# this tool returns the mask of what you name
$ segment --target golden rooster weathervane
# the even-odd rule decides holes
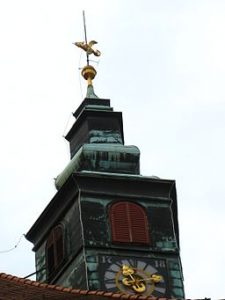
[[[84,50],[88,55],[93,54],[96,56],[100,56],[101,54],[102,53],[98,50],[93,49],[92,46],[96,44],[97,44],[97,42],[93,40],[88,43],[84,42],[75,42],[74,44],[78,47]]]
[[[88,44],[87,39],[86,25],[85,16],[85,11],[83,11],[83,21],[84,27],[85,41],[83,42],[76,42],[73,44],[82,49],[86,52],[87,60],[87,65],[83,68],[82,69],[81,73],[85,80],[87,80],[88,84],[88,88],[90,86],[92,86],[92,81],[97,73],[94,67],[89,64],[89,55],[93,54],[96,56],[100,56],[101,54],[101,52],[100,51],[93,48],[93,44],[94,45],[98,43],[94,40],[91,40]]]

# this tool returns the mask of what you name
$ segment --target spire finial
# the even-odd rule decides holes
[[[88,44],[87,39],[86,21],[85,18],[85,11],[83,11],[83,17],[84,33],[85,41],[83,42],[75,42],[74,44],[78,47],[82,49],[86,52],[87,60],[87,64],[84,68],[83,66],[81,73],[84,79],[87,80],[88,88],[87,92],[87,96],[89,95],[90,97],[90,90],[92,90],[93,91],[93,95],[91,95],[91,98],[96,98],[98,97],[94,94],[93,88],[92,81],[97,73],[97,72],[94,67],[89,64],[89,55],[93,54],[96,56],[100,56],[101,54],[101,52],[100,51],[93,48],[93,44],[94,45],[98,43],[94,40],[91,40]]]

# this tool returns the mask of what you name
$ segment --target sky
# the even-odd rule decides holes
[[[86,11],[88,39],[98,41],[97,47],[103,54],[93,63],[98,73],[94,82],[95,92],[99,97],[110,98],[115,111],[123,111],[125,145],[137,145],[141,151],[141,174],[148,176],[155,175],[161,178],[176,180],[178,199],[181,251],[186,298],[205,298],[220,299],[225,297],[224,279],[225,275],[225,194],[224,181],[225,159],[225,88],[225,0],[219,0],[124,0],[104,1],[40,0],[0,1],[0,133],[1,139],[0,172],[0,271],[23,277],[35,271],[34,255],[31,244],[23,238],[13,251],[6,252],[17,244],[22,234],[26,233],[55,194],[54,179],[64,168],[69,161],[69,148],[64,136],[74,122],[72,114],[85,96],[85,84],[80,75],[80,69],[85,63],[85,55],[71,43],[83,40],[82,9]]]

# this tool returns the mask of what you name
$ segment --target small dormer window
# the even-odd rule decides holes
[[[48,278],[53,276],[63,262],[65,257],[64,248],[63,228],[62,225],[59,225],[52,229],[52,230],[47,240],[46,249],[47,273],[48,277]]]
[[[148,219],[144,208],[143,207],[132,202],[128,202],[122,201],[124,202],[117,202],[111,206],[110,211],[111,235],[113,243],[125,243],[146,244],[150,244],[149,231]]]

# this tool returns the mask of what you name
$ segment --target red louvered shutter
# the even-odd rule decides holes
[[[61,225],[57,225],[51,232],[48,238],[46,246],[46,252],[47,266],[48,276],[51,276],[62,262],[64,259],[64,253],[63,234],[63,229]]]
[[[119,242],[129,242],[130,240],[129,227],[129,218],[126,207],[126,203],[124,202],[120,202],[115,204],[111,207],[111,211],[110,215],[112,232],[112,241]]]
[[[140,206],[132,202],[118,202],[111,206],[110,217],[112,237],[112,242],[132,243],[143,244],[149,244],[149,237],[148,222],[146,214],[144,209]]]
[[[55,249],[56,262],[56,266],[57,266],[62,262],[64,257],[63,240],[63,231],[61,226],[57,226],[54,231],[54,235]]]
[[[149,234],[147,217],[143,208],[140,206],[133,203],[130,203],[129,205],[129,209],[130,223],[131,221],[130,227],[132,239],[132,242],[137,243],[145,244],[149,244]]]

